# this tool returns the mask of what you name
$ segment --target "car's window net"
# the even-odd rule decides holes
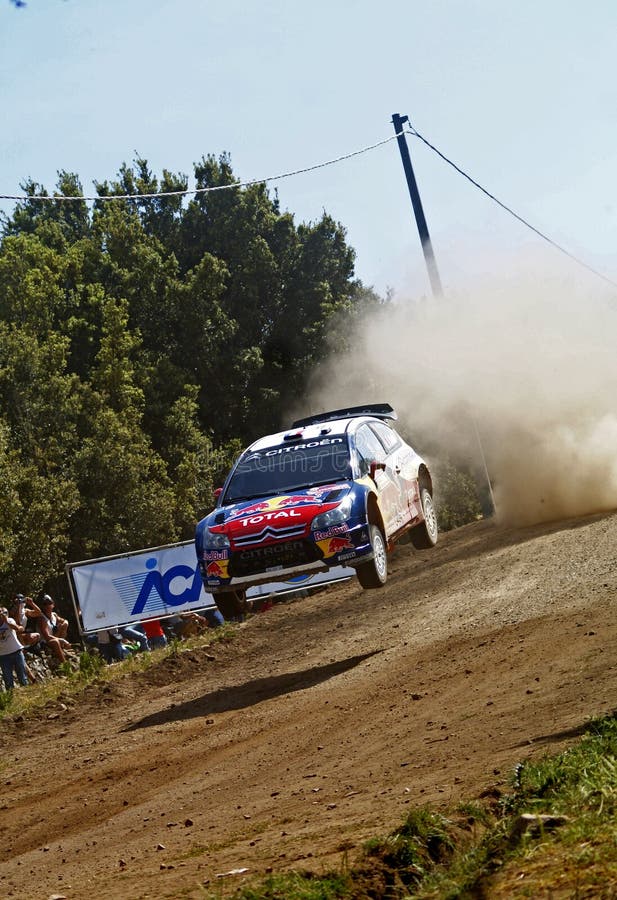
[[[366,424],[359,428],[355,438],[356,446],[361,458],[367,462],[376,461],[385,463],[386,455],[384,448],[378,438]]]
[[[238,464],[226,489],[223,502],[228,503],[240,500],[301,490],[313,486],[347,480],[352,477],[348,442],[345,436],[334,436],[318,441],[310,441],[273,447],[247,454]]]
[[[401,440],[391,427],[382,422],[373,422],[370,427],[378,436],[386,449],[387,453],[391,453],[401,444]]]

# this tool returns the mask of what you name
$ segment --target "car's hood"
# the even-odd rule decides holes
[[[301,536],[307,533],[315,516],[337,506],[344,498],[350,490],[350,482],[340,482],[301,490],[291,493],[252,499],[223,507],[213,513],[214,521],[209,526],[214,532],[221,531],[228,536],[233,546],[237,547]]]

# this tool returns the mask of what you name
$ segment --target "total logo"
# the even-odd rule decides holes
[[[141,615],[147,608],[147,612],[163,612],[169,607],[178,607],[199,601],[202,588],[201,574],[198,568],[183,564],[176,564],[162,571],[158,567],[157,557],[151,557],[145,561],[146,571],[118,578],[112,579],[114,587],[131,616]]]
[[[302,518],[302,513],[296,509],[292,509],[288,510],[282,510],[275,512],[270,512],[251,516],[242,520],[241,524],[244,527],[255,524],[258,524],[263,521],[269,521],[284,518],[294,518],[298,517]]]

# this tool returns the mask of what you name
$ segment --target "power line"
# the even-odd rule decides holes
[[[0,194],[0,200],[7,200],[23,202],[32,201],[54,202],[59,201],[101,201],[147,199],[194,195],[237,188],[241,188],[283,179],[317,170],[363,154],[386,144],[396,139],[396,135],[330,160],[292,171],[243,182],[236,182],[229,184],[193,189],[142,194],[106,195],[93,197],[57,195],[52,196],[44,195],[27,195],[17,196]]]
[[[91,202],[121,200],[143,200],[184,196],[196,196],[202,194],[247,187],[271,182],[318,170],[366,153],[398,139],[399,133],[378,142],[329,160],[299,169],[247,181],[201,188],[141,194],[117,194],[90,196],[46,195],[18,195],[0,194],[0,200],[23,202]],[[409,122],[409,127],[401,132],[415,136],[444,161],[490,199],[545,241],[576,263],[617,289],[617,283],[576,256],[533,225],[476,181],[428,140]]]
[[[582,267],[611,285],[617,288],[617,283],[576,256],[538,229],[491,193],[458,166],[414,128],[409,121],[409,130],[404,128],[404,132],[416,137],[448,164],[494,202],[545,241]]]

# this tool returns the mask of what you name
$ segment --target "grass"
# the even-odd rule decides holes
[[[249,887],[242,891],[242,900],[297,900],[333,900],[345,895],[340,892],[350,889],[351,883],[349,876],[344,874],[332,874],[316,877],[294,875],[292,874],[285,876],[271,876],[265,883],[261,890],[255,890]]]
[[[613,716],[590,722],[586,734],[576,745],[560,754],[517,766],[507,795],[458,805],[449,816],[442,816],[425,807],[412,810],[402,825],[385,838],[373,838],[363,848],[351,869],[345,856],[339,871],[320,874],[296,872],[270,876],[262,882],[249,882],[230,895],[239,900],[351,900],[386,897],[390,900],[465,900],[469,898],[577,897],[617,898],[617,830],[614,823],[617,810],[617,718]],[[223,894],[206,892],[209,898],[219,897]]]
[[[143,672],[165,659],[221,641],[229,641],[234,633],[233,626],[226,625],[220,628],[209,630],[202,635],[192,637],[183,641],[172,641],[167,647],[144,653],[137,653],[125,660],[108,666],[98,653],[86,649],[79,654],[78,667],[73,669],[69,663],[64,663],[57,668],[54,676],[42,682],[0,693],[0,721],[7,717],[29,717],[53,703],[76,699],[88,685],[95,683],[110,683],[132,673]]]

